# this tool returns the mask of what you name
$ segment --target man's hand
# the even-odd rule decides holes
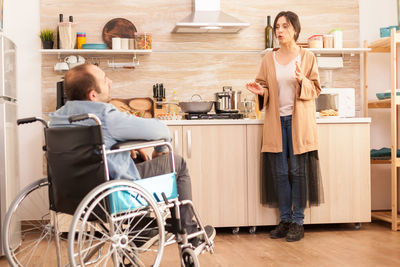
[[[251,92],[257,95],[259,95],[263,96],[264,94],[264,88],[259,84],[255,82],[251,82],[253,83],[248,83],[246,84],[246,88]]]
[[[135,150],[131,150],[131,155],[132,159],[136,159],[137,157],[137,153],[135,152],[138,152],[143,161],[145,161],[149,160],[149,159],[146,154],[144,150],[145,149],[139,149]]]

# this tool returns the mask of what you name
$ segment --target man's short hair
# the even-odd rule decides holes
[[[64,79],[64,90],[68,100],[89,100],[88,97],[90,91],[94,89],[95,91],[100,92],[97,84],[96,79],[89,69],[92,64],[83,64],[73,68],[66,73]]]

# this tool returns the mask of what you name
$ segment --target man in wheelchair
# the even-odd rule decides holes
[[[50,114],[50,127],[63,127],[72,125],[68,122],[68,117],[83,114],[90,113],[96,115],[100,120],[102,124],[102,131],[106,149],[110,149],[115,143],[130,140],[158,140],[163,139],[169,143],[172,139],[168,127],[157,119],[147,119],[141,118],[119,111],[112,105],[107,103],[110,99],[110,87],[112,82],[99,67],[91,64],[83,64],[70,70],[65,74],[64,83],[64,89],[68,100],[66,104],[55,112]],[[135,164],[129,151],[108,155],[107,160],[110,179],[126,179],[135,180],[160,175],[168,172],[171,168],[171,158],[168,154],[168,147],[160,146],[154,149],[152,159],[139,163]],[[177,186],[180,201],[192,199],[191,182],[188,169],[185,161],[181,156],[174,154],[174,159],[176,168]],[[193,211],[186,205],[182,205],[180,209],[181,224],[183,229],[189,234],[197,231],[198,224],[193,220]],[[208,238],[213,239],[215,235],[215,229],[211,226],[204,226]],[[91,120],[86,120],[73,123],[80,125],[92,125]],[[190,242],[195,246],[200,242],[199,238],[193,238]]]

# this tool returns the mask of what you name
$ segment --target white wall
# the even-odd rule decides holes
[[[41,116],[41,56],[39,52],[40,46],[40,40],[38,36],[40,29],[40,0],[4,0],[4,34],[17,44],[17,67],[18,105],[18,117]],[[43,137],[42,127],[38,123],[29,125],[19,126],[19,143],[20,175],[21,187],[43,176],[43,159],[41,150]]]
[[[397,7],[396,0],[359,0],[360,20],[360,41],[362,46],[363,39],[371,42],[380,38],[379,33],[379,28],[398,24],[397,13]],[[368,55],[368,99],[376,99],[376,93],[385,91],[390,89],[390,68],[389,53],[377,53]],[[391,178],[390,165],[373,165],[371,169],[372,207],[373,210],[384,209],[390,209],[391,205],[390,182]],[[378,149],[382,147],[390,147],[390,109],[369,109],[369,115],[372,119],[371,130],[371,148]]]

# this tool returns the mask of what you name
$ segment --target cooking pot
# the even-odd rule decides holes
[[[181,102],[177,103],[173,102],[157,102],[157,104],[174,104],[179,106],[184,113],[207,113],[211,110],[214,103],[214,101],[187,101],[189,102]],[[196,94],[192,95],[191,100],[192,100],[194,96],[198,96],[201,100],[201,96],[199,94]]]
[[[232,91],[232,87],[230,86],[224,86],[222,92],[219,92],[215,93],[216,98],[215,107],[215,111],[218,113],[235,113],[239,111],[239,107],[241,96],[241,91]]]

